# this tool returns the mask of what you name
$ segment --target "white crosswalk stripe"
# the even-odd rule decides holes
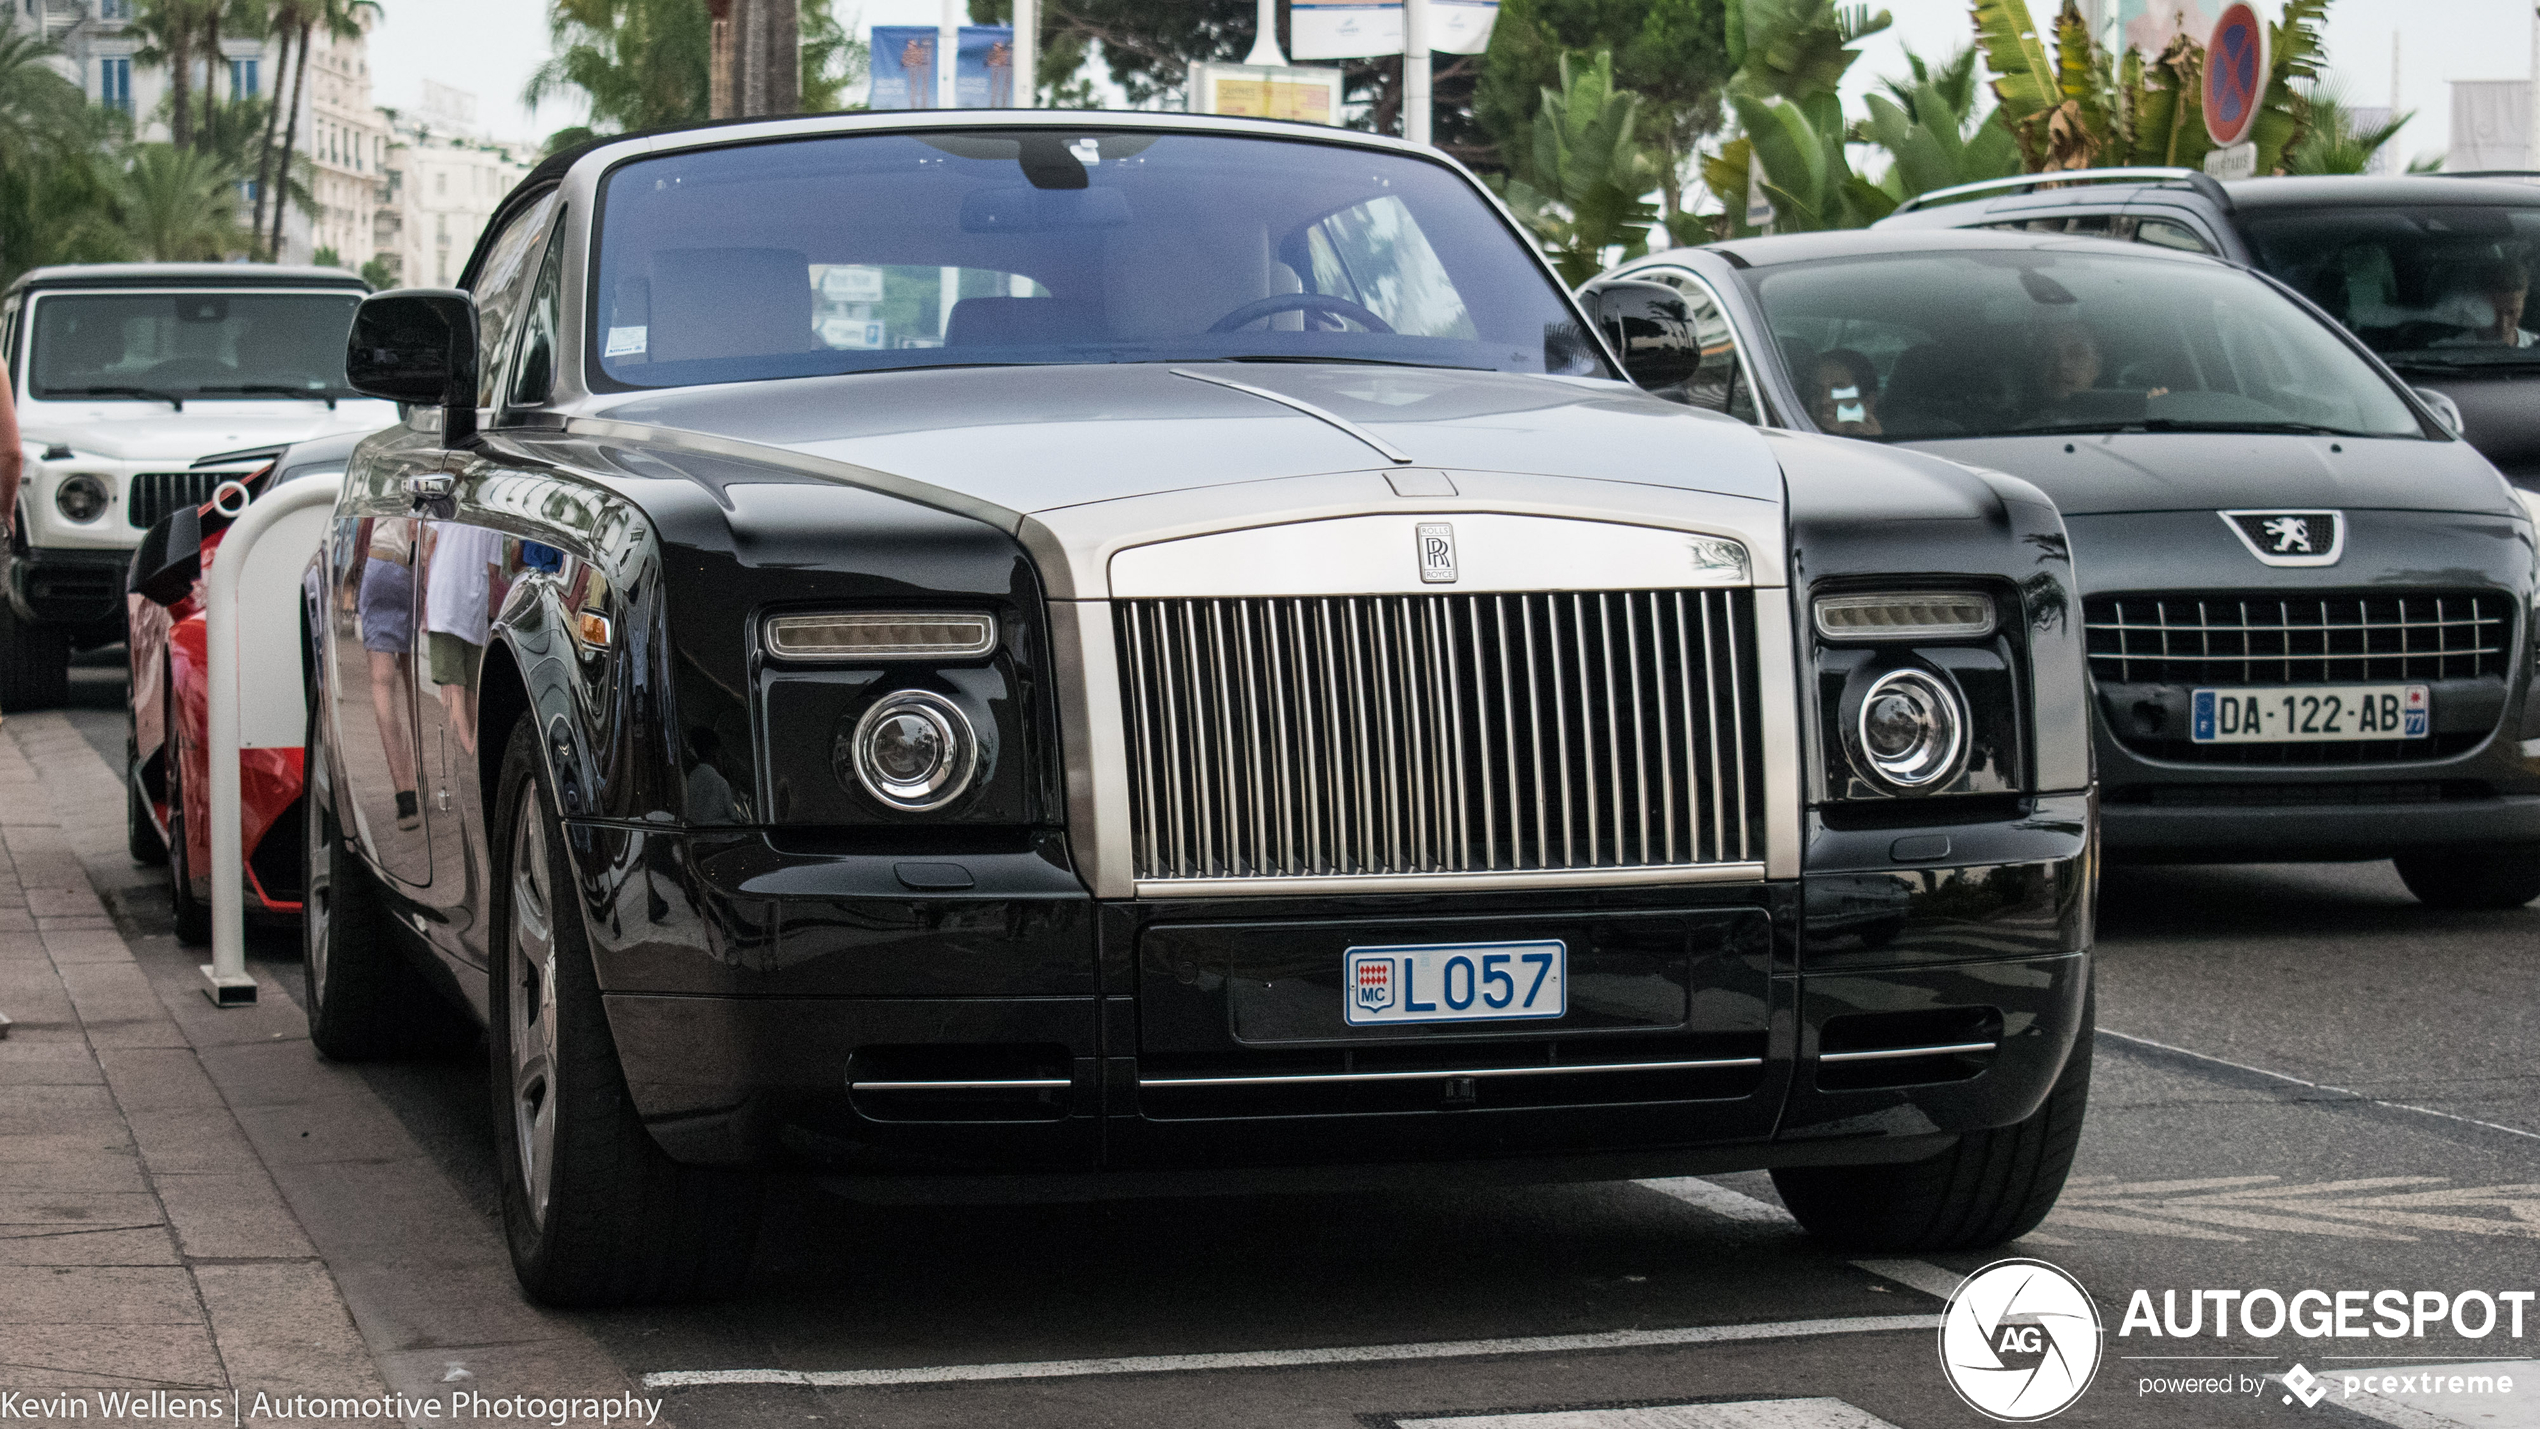
[[[1396,1429],[1896,1429],[1888,1422],[1835,1398],[1784,1399],[1434,1418],[1397,1421]]]

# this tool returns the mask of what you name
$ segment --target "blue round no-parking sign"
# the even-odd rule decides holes
[[[2270,73],[2265,26],[2248,3],[2233,3],[2224,10],[2211,35],[2207,49],[2202,99],[2204,123],[2214,144],[2225,147],[2246,141],[2260,109]]]

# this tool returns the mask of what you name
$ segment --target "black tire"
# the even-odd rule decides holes
[[[128,733],[126,763],[128,852],[136,863],[146,866],[159,866],[167,863],[168,847],[158,831],[138,774],[137,738]]]
[[[166,755],[167,822],[168,826],[166,869],[172,904],[173,932],[181,945],[204,946],[212,940],[211,909],[208,901],[195,895],[188,853],[188,838],[184,809],[183,762],[175,738],[175,726],[171,720]]]
[[[2085,997],[2078,1039],[2054,1087],[2036,1113],[2012,1126],[1965,1134],[1951,1150],[1927,1161],[1897,1165],[1784,1168],[1771,1173],[1778,1194],[1799,1223],[1813,1235],[1849,1249],[1896,1253],[1971,1250],[1995,1246],[2030,1232],[2051,1212],[2070,1170],[2084,1120],[2092,1060],[2095,998]]]
[[[71,638],[67,628],[23,621],[4,592],[0,592],[0,712],[21,713],[57,707],[67,702]]]
[[[325,756],[314,719],[305,747],[303,805],[306,856],[302,926],[304,999],[312,1043],[330,1060],[352,1062],[444,1054],[474,1041],[473,1023],[430,986],[390,939],[376,878],[345,840],[331,800],[321,796],[317,783]]]
[[[735,1291],[748,1274],[761,1208],[761,1180],[751,1173],[677,1164],[658,1147],[635,1109],[604,1012],[550,782],[539,756],[536,725],[525,716],[510,730],[494,800],[490,997],[487,1041],[504,1224],[517,1279],[532,1300],[558,1307],[598,1307],[714,1298]],[[539,1149],[546,1151],[543,1179],[536,1174]]]
[[[2540,897],[2540,843],[2525,842],[2441,847],[2401,854],[2394,860],[2401,879],[2412,894],[2429,907],[2450,910],[2506,910],[2521,907]]]

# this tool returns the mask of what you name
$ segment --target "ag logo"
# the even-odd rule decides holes
[[[1962,1283],[1950,1300],[1942,1318],[1939,1349],[1945,1376],[1962,1399],[1981,1414],[2005,1422],[2031,1422],[2051,1418],[2078,1400],[2090,1384],[2102,1354],[2102,1328],[2094,1305],[2078,1282],[2058,1268],[2037,1260],[2009,1259],[1986,1266]]]

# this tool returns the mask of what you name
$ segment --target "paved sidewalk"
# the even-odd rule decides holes
[[[309,1043],[303,1011],[276,978],[297,979],[297,961],[261,962],[251,937],[249,969],[260,985],[254,1007],[217,1010],[202,994],[206,950],[179,947],[155,911],[162,874],[128,859],[120,775],[65,715],[11,716],[0,734],[0,1011],[16,1023],[0,1046],[0,1394],[59,1389],[89,1397],[91,1417],[62,1423],[207,1423],[202,1417],[111,1419],[96,1401],[107,1390],[241,1397],[241,1423],[552,1423],[552,1395],[587,1403],[641,1391],[577,1316],[528,1304],[511,1277],[498,1223],[357,1068],[325,1061]],[[440,1421],[372,1404],[370,1418],[256,1417],[257,1391],[285,1396],[440,1399]]]
[[[80,805],[66,821],[40,768],[96,758],[65,721],[19,718],[0,737],[0,1013],[13,1021],[0,1045],[0,1392],[86,1397],[90,1423],[106,1416],[103,1395],[158,1391],[183,1399],[218,1399],[223,1423],[232,1391],[338,1395],[375,1396],[385,1389],[332,1281],[189,1042],[98,899],[73,843],[78,835],[122,837],[122,808]],[[298,1013],[287,1005],[246,1015],[263,1024]]]

